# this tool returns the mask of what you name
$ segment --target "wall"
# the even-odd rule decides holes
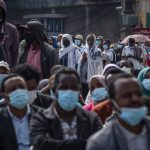
[[[79,34],[77,33],[82,34],[86,36],[88,31],[88,33],[93,33],[97,35],[101,35],[105,38],[110,39],[116,42],[119,38],[119,34],[118,19],[117,12],[115,9],[117,5],[118,4],[105,4],[101,5],[90,5],[88,9],[88,13],[87,10],[86,6],[80,5],[81,6],[61,7],[57,7],[52,9],[48,8],[42,9],[34,9],[22,10],[18,9],[14,10],[13,9],[9,9],[8,14],[8,18],[11,22],[16,23],[25,23],[25,21],[23,18],[24,15],[35,14],[43,14],[47,13],[51,14],[51,12],[55,12],[57,14],[65,14],[66,16],[65,20],[64,21],[64,33]]]

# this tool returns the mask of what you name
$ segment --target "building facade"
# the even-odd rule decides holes
[[[90,33],[93,33],[97,35],[102,35],[106,38],[116,41],[119,39],[120,32],[119,34],[118,17],[118,12],[116,11],[116,7],[121,5],[120,0],[7,0],[6,2],[8,10],[8,20],[13,23],[16,24],[23,24],[27,22],[28,20],[33,19],[39,19],[42,23],[47,29],[49,36],[53,35],[57,35],[60,33],[70,33],[74,35],[77,34],[81,34],[85,36]]]

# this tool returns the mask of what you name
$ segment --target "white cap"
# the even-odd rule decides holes
[[[83,36],[78,34],[78,35],[75,36],[75,39],[83,40]]]
[[[0,67],[3,67],[9,71],[10,69],[8,63],[4,61],[0,61]]]

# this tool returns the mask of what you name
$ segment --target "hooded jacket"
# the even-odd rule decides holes
[[[1,9],[3,13],[2,17],[3,19],[0,23],[0,33],[4,33],[7,37],[5,38],[3,48],[4,48],[5,56],[5,61],[7,61],[10,66],[10,67],[14,67],[16,65],[18,57],[18,49],[19,41],[18,34],[17,30],[15,26],[7,22],[6,21],[6,6],[4,1],[0,0],[0,9]]]
[[[40,62],[41,60],[42,76],[44,78],[49,78],[50,72],[52,67],[55,65],[59,64],[59,59],[57,50],[56,50],[46,43],[44,42],[46,37],[46,32],[44,28],[40,22],[36,20],[34,21],[32,20],[27,23],[27,26],[31,29],[33,37],[35,38],[39,45],[41,50],[41,57]],[[21,51],[18,62],[19,64],[26,63],[27,61],[28,52],[30,47],[31,43],[26,43],[28,44],[24,47],[20,47],[20,51],[19,49],[20,53]]]

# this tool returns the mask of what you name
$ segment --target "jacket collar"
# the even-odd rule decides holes
[[[45,117],[48,119],[55,119],[56,117],[54,110],[55,104],[57,102],[53,101],[55,102],[52,102],[51,106],[47,109],[44,111]],[[84,111],[81,109],[83,108],[81,108],[77,106],[76,106],[75,110],[76,109],[75,113],[76,111],[76,115],[78,119],[78,120],[83,121],[88,121],[86,117],[85,116]]]

